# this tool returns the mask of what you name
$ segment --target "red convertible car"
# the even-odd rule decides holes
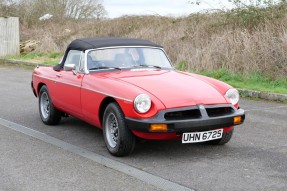
[[[59,123],[62,117],[70,115],[81,119],[103,130],[103,134],[107,149],[114,156],[124,156],[130,154],[134,149],[136,137],[144,139],[160,140],[181,139],[182,143],[208,142],[212,144],[225,144],[231,139],[234,126],[243,123],[245,118],[245,110],[238,108],[239,94],[237,90],[226,84],[217,80],[203,76],[175,70],[165,52],[161,46],[147,40],[127,38],[86,38],[74,40],[70,43],[61,62],[53,67],[38,67],[34,70],[31,84],[35,96],[39,98],[39,109],[41,120],[48,125],[54,125]]]

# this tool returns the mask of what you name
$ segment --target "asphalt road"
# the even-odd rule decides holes
[[[240,103],[242,108],[246,110],[246,122],[242,125],[236,127],[232,140],[226,146],[212,146],[205,144],[187,144],[183,145],[178,141],[148,141],[139,143],[131,156],[120,158],[113,157],[106,150],[101,131],[87,123],[71,117],[65,119],[57,126],[46,126],[41,122],[38,111],[38,103],[30,88],[31,74],[30,70],[0,65],[0,118],[29,128],[29,131],[34,130],[38,133],[60,140],[68,144],[115,161],[115,165],[123,164],[128,167],[150,174],[152,178],[158,177],[197,191],[214,190],[287,190],[287,105],[278,103],[242,99]],[[64,148],[38,139],[11,129],[6,126],[0,124],[0,190],[143,190],[160,190],[162,187],[150,183],[137,177],[95,161]]]

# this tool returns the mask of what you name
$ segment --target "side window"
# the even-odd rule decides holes
[[[80,63],[81,53],[81,51],[75,50],[70,50],[65,61],[64,65],[69,64],[75,64],[75,68],[78,68]]]

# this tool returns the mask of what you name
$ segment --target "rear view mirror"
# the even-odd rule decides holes
[[[64,65],[64,71],[71,71],[75,70],[75,64],[68,64]]]

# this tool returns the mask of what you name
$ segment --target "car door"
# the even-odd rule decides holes
[[[62,70],[56,73],[56,77],[57,89],[55,95],[56,98],[60,109],[71,115],[81,118],[82,117],[81,104],[81,87],[82,79],[84,74],[77,72],[78,70],[79,65],[81,61],[82,54],[81,51],[75,50],[70,50],[67,56],[64,64],[64,68],[67,66],[71,66],[71,64],[74,64],[76,69],[72,71],[68,71]]]

